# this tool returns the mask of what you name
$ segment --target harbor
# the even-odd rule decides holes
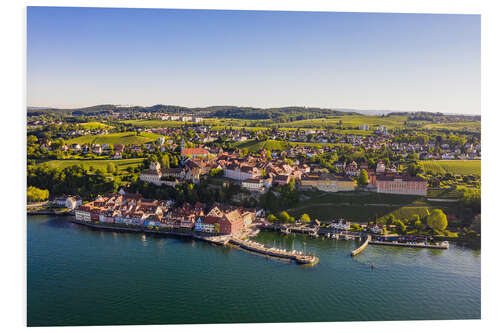
[[[264,224],[259,226],[260,229],[273,232],[279,232],[284,235],[288,235],[292,233],[306,234],[311,238],[316,238],[321,237],[329,239],[342,240],[365,240],[361,246],[351,252],[351,256],[356,256],[365,250],[370,244],[375,245],[379,245],[405,247],[428,248],[435,249],[449,249],[449,241],[433,242],[426,237],[384,236],[346,230],[334,230],[327,228],[322,228],[318,227],[277,225]]]
[[[235,238],[231,238],[229,242],[242,248],[249,251],[254,252],[268,256],[277,258],[293,260],[299,264],[303,264],[312,265],[316,264],[320,260],[314,255],[309,255],[297,250],[288,251],[283,249],[275,248],[267,248],[263,245],[259,243],[249,240],[244,240]]]
[[[115,324],[172,323],[195,323],[200,321],[218,323],[229,320],[221,314],[228,311],[232,321],[243,321],[250,313],[252,322],[270,321],[278,316],[288,322],[314,320],[404,320],[411,313],[411,321],[427,318],[439,319],[480,318],[480,276],[481,251],[450,243],[450,250],[421,250],[391,246],[369,246],[352,260],[350,252],[361,244],[356,241],[339,241],[321,237],[314,239],[305,234],[292,234],[284,236],[276,232],[261,231],[253,240],[269,248],[274,247],[313,253],[321,260],[315,266],[299,265],[290,260],[269,257],[228,244],[224,246],[186,237],[162,236],[151,233],[127,232],[104,232],[69,222],[69,217],[49,216],[28,216],[28,251],[40,259],[28,261],[28,275],[31,280],[28,294],[29,318],[34,325],[77,325],[87,324],[102,325],[111,318],[104,312],[111,307],[117,314],[132,313],[136,315],[116,317]],[[388,280],[398,288],[398,293],[379,293],[380,288],[387,287]],[[434,302],[431,306],[415,308],[415,302],[427,302],[430,297]],[[194,299],[200,302],[193,312],[184,310]],[[137,302],[151,305],[148,311],[137,311]],[[289,299],[300,300],[300,309],[309,308],[315,311],[302,311]],[[78,310],[71,306],[76,299],[83,304]],[[450,274],[456,280],[443,279],[443,274]],[[96,302],[103,293],[110,296]],[[116,299],[121,299],[120,308],[116,308]],[[55,243],[58,248],[57,255],[53,255]],[[257,294],[260,302],[252,302]],[[449,298],[458,292],[461,297]],[[138,284],[139,290],[129,287]],[[359,288],[370,285],[378,288]],[[370,269],[372,262],[376,270]],[[357,302],[361,298],[367,302]]]
[[[242,239],[243,237],[256,236],[259,231],[258,229],[250,230],[248,234],[241,235],[240,238],[229,235],[220,235],[214,236],[198,234],[193,232],[179,232],[159,230],[143,228],[135,228],[115,226],[105,225],[85,222],[72,219],[71,222],[89,227],[93,229],[113,231],[128,232],[142,233],[173,236],[184,237],[189,237],[216,245],[223,246],[229,244],[235,245],[237,247],[254,253],[263,254],[263,255],[276,258],[292,260],[301,265],[315,265],[320,259],[314,255],[304,253],[296,250],[288,251],[283,249],[273,248],[267,248],[262,244],[246,239]]]
[[[422,248],[443,249],[449,249],[449,242],[445,241],[440,242],[433,244],[425,242],[406,242],[390,241],[392,242],[387,241],[371,240],[368,244],[377,245],[393,246],[410,247]]]

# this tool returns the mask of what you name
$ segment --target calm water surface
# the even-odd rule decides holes
[[[310,239],[300,235],[283,236],[272,233],[262,233],[255,239],[266,244],[315,252],[321,259],[315,267],[304,267],[291,262],[269,259],[237,249],[218,247],[194,240],[148,236],[139,234],[94,231],[68,222],[67,218],[42,216],[28,216],[27,301],[27,317],[29,326],[66,325],[169,324],[190,323],[219,323],[388,320],[451,319],[480,319],[480,251],[452,245],[449,250],[437,250],[371,246],[353,260],[349,252],[360,244],[354,241]]]

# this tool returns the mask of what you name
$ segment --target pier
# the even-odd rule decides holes
[[[371,240],[371,235],[368,235],[365,241],[360,247],[356,249],[351,252],[351,256],[355,256],[357,255],[366,249],[369,244]]]
[[[231,238],[229,242],[234,245],[236,245],[246,250],[264,255],[278,258],[285,259],[293,260],[299,264],[307,264],[311,265],[316,264],[319,260],[316,256],[304,254],[300,252],[296,251],[288,251],[280,249],[271,248],[267,248],[263,245],[254,241],[237,239],[238,238]]]
[[[375,245],[397,246],[406,247],[426,248],[441,249],[449,249],[449,243],[446,241],[434,244],[430,244],[425,242],[417,243],[406,243],[394,241],[391,242],[387,241],[380,241],[374,240],[376,241],[371,241],[368,243]]]

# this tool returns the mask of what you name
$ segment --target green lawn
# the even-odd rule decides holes
[[[163,136],[162,135],[151,133],[140,133],[140,135],[136,135],[136,132],[125,132],[121,133],[114,133],[102,135],[87,135],[71,139],[66,141],[66,143],[71,144],[75,143],[82,144],[142,144],[154,141],[159,137]]]
[[[49,167],[53,168],[57,168],[61,169],[75,165],[82,165],[87,168],[92,166],[96,169],[100,169],[104,172],[106,172],[107,165],[111,163],[120,171],[123,171],[130,166],[131,167],[136,167],[142,164],[143,158],[133,158],[135,159],[111,160],[53,160],[45,162]]]
[[[434,161],[420,161],[424,169],[424,172],[431,171],[435,173],[444,174],[449,173],[453,175],[481,175],[481,160],[438,160]]]

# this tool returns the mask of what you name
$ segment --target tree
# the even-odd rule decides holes
[[[425,230],[425,224],[423,223],[419,220],[415,222],[415,227],[416,229],[421,231]]]
[[[270,213],[267,217],[267,221],[273,223],[277,221],[278,220],[275,215],[271,214]]]
[[[443,211],[439,209],[434,209],[431,213],[427,218],[427,224],[431,229],[436,230],[444,231],[446,228],[448,224],[447,218]]]
[[[288,213],[286,211],[282,211],[279,215],[278,217],[279,219],[282,223],[286,223],[289,222],[290,217]]]
[[[40,189],[33,186],[29,186],[27,190],[27,201],[30,202],[38,202],[43,201],[48,199],[49,195],[49,191]]]
[[[161,158],[161,164],[162,168],[167,169],[171,168],[170,167],[170,159],[168,154],[164,154]]]
[[[413,214],[410,219],[410,223],[414,225],[416,225],[416,223],[420,221],[420,216],[417,214]]]
[[[395,216],[392,214],[391,214],[387,217],[386,222],[385,224],[387,225],[390,225],[394,223],[395,219]]]
[[[113,163],[108,163],[107,166],[107,172],[111,174],[115,172],[116,171],[115,167]]]
[[[209,171],[209,175],[213,177],[215,177],[221,175],[222,175],[222,169],[218,168],[213,168]]]
[[[27,138],[27,145],[31,145],[35,144],[38,140],[36,136],[32,135],[29,135]]]
[[[267,149],[265,155],[268,160],[271,160],[272,159],[271,152],[268,150]]]
[[[304,223],[310,223],[311,220],[308,214],[304,213],[300,218],[300,221]]]
[[[361,185],[363,186],[368,184],[369,180],[367,171],[364,169],[362,169],[359,175],[357,180],[359,185]]]
[[[401,233],[405,233],[407,228],[406,229],[406,225],[400,220],[396,220],[395,222],[397,230]]]

